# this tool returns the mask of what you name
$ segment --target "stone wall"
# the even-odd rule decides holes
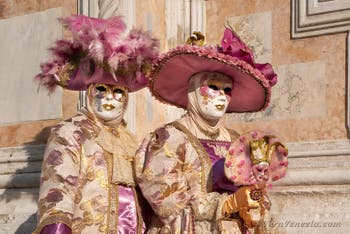
[[[0,48],[2,52],[0,58],[1,67],[0,80],[0,86],[2,90],[0,96],[0,212],[0,233],[31,233],[36,225],[37,199],[42,157],[45,144],[51,127],[61,120],[75,113],[78,100],[77,95],[72,92],[66,92],[59,89],[49,97],[47,91],[43,89],[39,90],[37,86],[33,81],[34,76],[39,72],[39,66],[48,56],[47,48],[57,39],[66,34],[58,24],[57,17],[67,16],[77,12],[77,2],[69,0],[58,0],[22,1],[0,0],[0,27],[1,39]]]
[[[349,37],[350,23],[348,19],[350,4],[344,0],[317,1],[305,0],[179,0],[138,0],[36,1],[0,1],[0,32],[9,34],[3,40],[7,45],[8,53],[0,55],[0,61],[6,64],[6,69],[0,75],[1,88],[5,84],[9,91],[0,94],[1,117],[0,122],[0,185],[0,233],[28,233],[34,228],[41,159],[50,127],[75,113],[77,108],[78,96],[75,92],[62,91],[62,98],[58,95],[48,100],[43,93],[36,95],[35,86],[21,84],[22,79],[29,81],[38,69],[39,61],[26,62],[32,53],[32,60],[40,60],[46,57],[45,47],[57,36],[66,34],[56,29],[54,17],[69,15],[78,11],[85,14],[102,17],[122,13],[126,15],[129,27],[134,24],[150,30],[159,39],[163,51],[183,43],[192,31],[199,30],[206,33],[208,44],[220,43],[224,25],[229,23],[254,51],[258,62],[271,62],[279,75],[279,82],[274,88],[270,107],[264,112],[252,114],[230,114],[226,122],[228,126],[242,132],[258,129],[275,133],[286,142],[290,152],[290,162],[287,177],[273,187],[271,191],[273,221],[268,226],[278,228],[278,233],[350,233],[350,204],[349,200],[350,184],[350,164],[348,160],[350,155],[349,128],[350,121],[349,80]],[[140,140],[151,130],[180,116],[184,112],[177,108],[164,105],[155,100],[146,89],[131,95],[126,121]],[[21,30],[25,43],[12,30],[16,27]],[[26,50],[26,43],[37,46],[36,50]],[[32,33],[42,35],[38,44]],[[29,104],[22,104],[21,100],[30,101],[33,107]],[[19,66],[15,61],[27,64]],[[13,82],[6,82],[11,77]],[[9,107],[12,112],[4,110]]]
[[[33,81],[34,76],[39,72],[39,66],[48,56],[48,47],[57,39],[67,34],[59,26],[56,18],[77,13],[77,2],[69,0],[62,1],[58,0],[20,1],[0,0],[0,30],[2,37],[0,45],[2,53],[0,57],[1,67],[0,82],[0,86],[3,90],[0,95],[0,107],[1,111],[0,122],[0,147],[9,147],[27,144],[44,144],[46,141],[49,127],[56,124],[60,119],[69,117],[76,112],[78,100],[76,92],[61,91],[60,89],[49,97],[46,89],[38,89],[37,85]]]
[[[29,233],[34,230],[36,223],[36,216],[38,193],[42,158],[44,150],[44,145],[27,146],[0,148],[0,204],[0,233]]]

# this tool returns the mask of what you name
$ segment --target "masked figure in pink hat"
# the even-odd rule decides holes
[[[271,93],[271,88],[277,81],[277,77],[270,64],[255,64],[251,51],[230,28],[226,28],[221,46],[201,46],[199,41],[203,41],[203,35],[196,33],[198,37],[188,41],[192,44],[179,46],[160,56],[153,66],[149,86],[152,93],[159,101],[188,110],[186,114],[180,119],[157,129],[144,140],[135,157],[135,170],[138,183],[144,196],[151,206],[155,214],[150,225],[149,233],[244,233],[248,230],[238,211],[242,208],[251,208],[256,203],[249,203],[249,190],[253,191],[254,187],[247,188],[248,193],[236,193],[240,187],[226,177],[224,169],[225,159],[228,154],[230,145],[240,137],[238,133],[224,126],[225,113],[232,113],[253,112],[265,109],[268,105]]]
[[[74,35],[72,40],[58,40],[51,50],[54,57],[52,61],[42,64],[40,73],[36,78],[40,84],[46,87],[52,92],[57,85],[70,90],[87,90],[87,106],[72,118],[62,122],[53,128],[45,152],[42,168],[38,209],[38,225],[34,233],[46,234],[91,233],[143,233],[145,228],[138,201],[135,186],[135,182],[132,164],[137,146],[133,135],[128,131],[123,118],[128,102],[128,93],[136,91],[147,85],[151,62],[157,55],[158,42],[147,33],[140,30],[134,29],[124,36],[126,25],[119,16],[108,19],[98,19],[82,16],[74,16],[67,18],[61,19],[62,24]]]

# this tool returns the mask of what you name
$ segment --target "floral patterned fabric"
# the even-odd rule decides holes
[[[68,121],[62,122],[53,129],[45,152],[42,168],[38,210],[38,226],[34,233],[40,233],[45,226],[55,224],[64,224],[71,229],[71,233],[142,233],[144,230],[141,214],[136,197],[134,186],[129,183],[115,182],[112,181],[112,172],[114,168],[113,162],[118,161],[113,159],[113,152],[106,151],[96,140],[101,130],[96,124],[83,113],[80,113]]]
[[[222,219],[221,212],[222,203],[226,200],[228,193],[221,191],[220,192],[213,191],[212,161],[202,143],[183,126],[179,122],[174,122],[158,129],[145,139],[135,157],[135,169],[138,183],[141,189],[143,194],[155,212],[155,216],[147,233],[220,233],[220,229],[218,224],[218,220]],[[226,154],[229,143],[212,145],[210,148],[215,151],[216,158],[224,158]],[[232,140],[238,137],[237,132],[231,135]]]

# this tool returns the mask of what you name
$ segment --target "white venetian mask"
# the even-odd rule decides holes
[[[106,121],[112,121],[118,119],[122,120],[127,104],[128,98],[128,94],[127,89],[121,86],[111,86],[103,84],[93,84],[89,86],[88,95],[90,100],[92,111],[95,116],[101,120]]]
[[[267,162],[260,162],[252,167],[253,174],[257,182],[267,182],[269,178],[269,171],[268,173],[269,163]]]
[[[197,73],[193,78],[194,78],[195,91],[198,102],[198,105],[202,116],[209,120],[217,120],[223,117],[226,112],[227,107],[231,100],[232,80],[228,77],[220,73],[208,72]]]

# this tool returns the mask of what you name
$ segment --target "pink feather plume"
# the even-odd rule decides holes
[[[136,29],[131,30],[129,34],[125,35],[126,25],[120,16],[117,16],[106,19],[93,18],[81,15],[76,15],[70,17],[58,19],[62,25],[72,33],[72,40],[57,40],[54,45],[50,50],[53,56],[52,61],[41,64],[41,73],[36,76],[35,80],[39,81],[39,84],[47,87],[51,93],[57,84],[57,73],[66,63],[74,60],[74,64],[79,66],[80,60],[84,58],[78,56],[87,56],[100,64],[107,62],[108,66],[117,72],[118,67],[122,65],[125,69],[134,68],[129,70],[125,77],[131,85],[144,85],[146,77],[140,66],[146,61],[150,62],[158,56],[158,49],[159,45],[158,40],[151,37],[150,33]]]

